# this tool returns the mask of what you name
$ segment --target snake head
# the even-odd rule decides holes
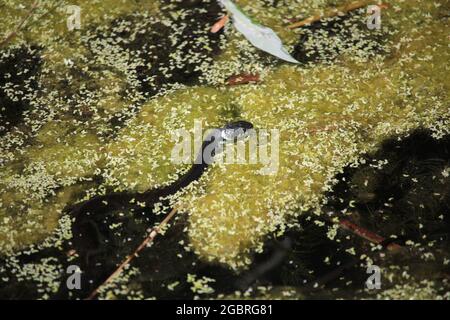
[[[245,138],[249,135],[249,130],[253,129],[253,125],[249,122],[241,120],[242,121],[238,121],[229,123],[222,129],[221,136],[224,142],[234,142],[238,140],[241,140]]]

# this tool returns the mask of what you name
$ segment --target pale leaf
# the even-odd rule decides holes
[[[270,28],[255,23],[247,16],[230,0],[219,0],[219,1],[231,15],[232,21],[235,28],[247,38],[253,46],[254,46],[283,60],[294,63],[300,63],[290,55],[284,47],[281,40],[275,32]]]

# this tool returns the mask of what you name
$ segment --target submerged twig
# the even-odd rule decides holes
[[[342,229],[349,231],[355,235],[377,245],[383,245],[386,243],[387,239],[381,236],[374,232],[368,230],[346,219],[338,219],[337,224]],[[342,265],[328,273],[324,275],[308,286],[311,288],[319,288],[340,276],[345,270],[350,268],[356,265],[361,259],[354,257],[346,263]],[[404,248],[400,245],[396,243],[392,242],[385,245],[384,249],[394,254]],[[332,224],[337,222],[332,219],[331,220]],[[331,212],[331,216],[335,216],[337,215]]]
[[[36,9],[38,8],[39,0],[36,0],[32,5],[31,7],[27,13],[22,19],[13,31],[12,31],[7,35],[5,39],[0,42],[0,47],[2,47],[5,45],[15,37],[19,31],[23,28],[26,23],[31,17]]]
[[[358,236],[371,242],[375,244],[381,245],[386,242],[386,238],[385,238],[354,223],[350,221],[342,218],[339,222],[339,226],[343,229],[347,230]],[[395,243],[390,243],[386,245],[386,249],[390,251],[394,251],[398,250],[403,247]]]
[[[347,219],[343,218],[339,218],[335,212],[329,212],[328,215],[330,216],[329,223],[337,223],[340,228],[348,231],[359,237],[364,239],[374,244],[381,245],[385,244],[388,240],[388,239],[357,224]],[[403,247],[394,242],[386,244],[385,248],[389,251],[396,251],[402,249]]]
[[[234,86],[232,85],[237,85],[253,83],[257,83],[261,80],[259,74],[253,74],[243,73],[241,74],[229,77],[226,81],[227,85]]]
[[[135,250],[132,254],[128,256],[110,276],[99,286],[85,299],[90,300],[96,297],[100,290],[102,288],[109,283],[122,272],[125,267],[136,257],[138,256],[139,252],[143,250],[147,245],[153,241],[160,231],[171,219],[177,212],[179,208],[173,208],[170,212],[159,225],[153,228],[149,234],[139,246]]]
[[[373,1],[367,0],[363,0],[359,1],[355,1],[349,4],[338,7],[327,11],[322,14],[315,15],[303,20],[294,23],[288,26],[289,29],[293,29],[308,25],[321,20],[321,19],[335,17],[335,16],[345,14],[349,12],[369,5]],[[385,8],[388,6],[385,4],[378,4],[380,8]]]

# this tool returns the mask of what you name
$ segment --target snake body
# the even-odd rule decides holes
[[[138,206],[138,202],[147,206],[152,203],[157,202],[160,198],[168,196],[186,187],[194,181],[200,178],[207,168],[212,162],[215,155],[221,151],[221,146],[226,143],[235,142],[246,137],[253,126],[250,122],[244,121],[237,121],[226,124],[223,128],[213,129],[202,142],[202,147],[193,164],[187,173],[171,184],[162,188],[149,190],[141,193],[137,192],[117,192],[96,196],[86,201],[77,204],[69,208],[72,216],[77,216],[82,213],[102,214],[113,210],[129,208],[142,210],[142,206]],[[209,152],[205,156],[205,150]]]

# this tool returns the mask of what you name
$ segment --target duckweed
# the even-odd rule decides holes
[[[298,46],[304,46],[321,59],[297,65],[285,64],[255,49],[229,25],[216,36],[209,33],[210,25],[224,13],[213,0],[179,2],[175,1],[80,1],[69,2],[82,8],[82,29],[68,32],[66,26],[65,2],[43,1],[33,18],[0,52],[0,63],[19,57],[21,50],[34,50],[42,63],[38,72],[23,71],[27,78],[22,88],[7,80],[0,88],[0,112],[19,104],[23,110],[0,139],[0,252],[8,262],[0,271],[7,269],[20,281],[29,276],[37,281],[41,298],[49,298],[58,291],[61,266],[53,257],[21,266],[15,259],[16,254],[61,246],[64,241],[70,241],[72,220],[66,209],[80,201],[111,192],[141,192],[166,186],[178,179],[190,166],[171,163],[170,154],[175,142],[171,134],[182,127],[192,132],[195,120],[201,120],[205,128],[221,127],[226,122],[240,119],[251,121],[257,129],[278,129],[280,133],[279,167],[274,175],[261,175],[261,164],[213,164],[199,180],[170,198],[170,205],[180,207],[180,214],[188,216],[185,230],[189,241],[184,247],[187,252],[193,252],[203,261],[224,266],[240,272],[251,264],[254,255],[262,251],[265,239],[280,236],[298,224],[298,218],[309,211],[319,215],[327,200],[325,194],[337,183],[336,176],[347,166],[356,166],[364,161],[363,155],[373,153],[388,138],[406,136],[416,128],[427,128],[437,140],[450,133],[448,16],[442,14],[450,8],[447,0],[392,1],[391,7],[383,11],[382,30],[372,37],[356,31],[355,24],[364,25],[365,13],[361,9],[348,24],[355,41],[341,48],[330,33],[285,28],[290,20],[303,18],[343,2],[325,0],[237,1],[245,11],[277,32],[291,52],[303,53]],[[136,269],[130,269],[101,293],[101,298],[144,298],[147,293],[127,286],[128,281],[140,272]],[[1,30],[13,30],[33,1],[5,1],[2,5]],[[381,294],[377,298],[434,297],[438,295],[427,281],[420,293],[409,281]],[[214,279],[190,275],[184,281],[192,285],[195,293],[212,295]],[[226,78],[248,72],[260,74],[261,83],[227,87]],[[292,288],[280,288],[285,297],[303,296]],[[309,33],[317,46],[299,43]],[[166,36],[159,47],[154,43],[160,34]],[[339,48],[332,57],[323,48]],[[151,214],[164,211],[162,206]]]

